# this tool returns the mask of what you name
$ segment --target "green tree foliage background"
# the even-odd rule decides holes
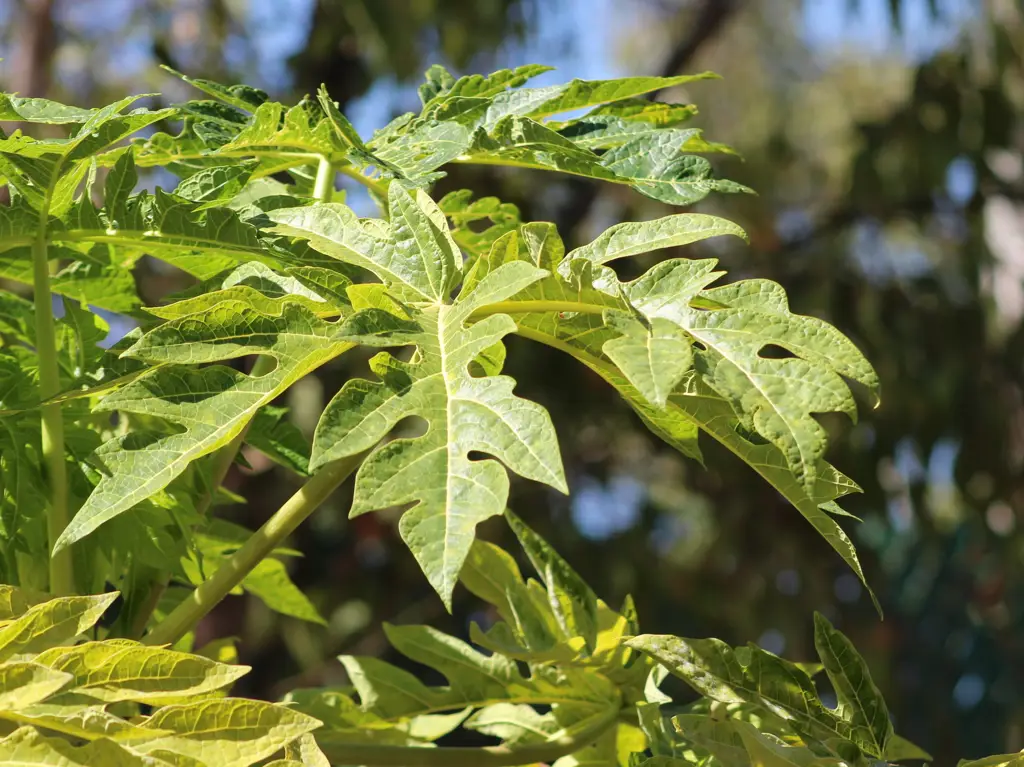
[[[858,343],[882,377],[882,405],[854,426],[836,417],[830,459],[866,488],[846,506],[865,521],[848,525],[887,615],[881,624],[853,575],[779,495],[723,450],[705,442],[706,472],[654,441],[602,381],[541,348],[510,341],[507,369],[520,381],[519,392],[546,405],[557,422],[573,500],[514,483],[512,504],[612,603],[631,591],[648,631],[757,642],[792,659],[814,657],[812,610],[827,613],[865,655],[903,734],[935,754],[938,763],[1024,748],[1024,171],[1024,11],[1015,0],[629,0],[587,3],[546,0],[78,0],[0,0],[0,81],[5,89],[87,105],[151,86],[175,98],[177,84],[160,75],[156,63],[220,80],[252,82],[285,99],[313,91],[323,81],[365,131],[414,104],[417,73],[436,60],[460,71],[485,71],[537,59],[562,64],[557,78],[718,71],[726,81],[693,83],[680,97],[703,104],[696,124],[741,153],[716,160],[723,174],[756,189],[760,195],[711,198],[696,209],[726,215],[748,229],[752,246],[718,240],[690,253],[718,257],[735,278],[763,275],[785,285],[794,311],[828,319]],[[294,576],[328,618],[327,628],[273,616],[254,600],[230,599],[201,626],[205,639],[245,634],[243,662],[255,666],[237,692],[271,697],[293,687],[345,682],[335,655],[387,653],[380,622],[430,622],[462,634],[478,602],[459,589],[450,619],[396,534],[397,514],[343,519],[348,499],[340,497],[295,534]],[[526,171],[455,168],[439,190],[493,187],[528,220],[555,220],[572,248],[617,221],[656,218],[668,209],[626,190]],[[229,481],[253,501],[230,512],[251,527],[265,519],[294,489],[288,476],[253,454]],[[329,368],[288,395],[289,417],[307,431],[349,369]],[[136,271],[142,294],[152,299],[185,286],[184,277],[146,263]],[[484,525],[483,536],[504,535],[500,525]]]

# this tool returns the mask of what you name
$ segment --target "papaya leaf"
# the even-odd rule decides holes
[[[110,740],[104,739],[93,741],[81,746],[74,746],[62,739],[45,737],[33,728],[26,726],[18,729],[0,740],[0,765],[14,767],[21,765],[35,765],[55,767],[164,767],[172,766],[163,760],[148,758]]]
[[[224,698],[194,703],[164,706],[151,715],[143,726],[151,730],[173,732],[139,744],[134,747],[147,755],[163,751],[185,756],[206,764],[236,765],[246,767],[262,760],[278,751],[296,739],[320,726],[320,721],[287,707],[261,701],[235,698]]]
[[[838,711],[858,730],[858,739],[868,740],[875,751],[883,755],[887,754],[888,744],[894,733],[888,710],[880,691],[872,680],[866,664],[848,639],[818,612],[814,616],[815,632],[815,647],[836,693],[839,705]]]
[[[708,286],[723,274],[714,270],[716,261],[673,259],[661,262],[634,281],[622,284],[604,264],[618,258],[725,234],[743,236],[742,230],[729,222],[710,216],[680,214],[656,220],[617,226],[566,256],[560,239],[550,224],[529,224],[519,228],[517,246],[504,234],[468,273],[464,290],[497,265],[520,260],[548,269],[552,275],[523,289],[500,305],[516,320],[518,334],[571,354],[613,385],[653,432],[688,456],[700,459],[696,433],[701,429],[722,443],[778,489],[838,552],[871,592],[851,540],[833,519],[834,500],[860,488],[823,460],[825,433],[809,413],[805,417],[814,423],[818,456],[810,463],[790,462],[779,446],[751,442],[743,430],[755,413],[736,409],[758,395],[757,389],[737,402],[718,391],[714,365],[718,354],[743,362],[733,348],[757,349],[746,357],[756,367],[795,363],[840,386],[845,394],[837,403],[845,413],[853,409],[852,397],[839,375],[846,375],[876,390],[877,376],[852,343],[824,321],[789,313],[782,287],[763,280],[748,280],[708,290]],[[619,336],[602,319],[610,311],[632,315],[638,312],[648,321],[668,320],[707,348],[693,351],[696,366],[684,373],[662,409],[648,400],[606,353],[605,345]],[[759,351],[775,344],[802,356],[798,359],[761,359]],[[802,402],[807,393],[796,392],[795,400],[785,400],[787,390],[776,388],[789,413]],[[757,409],[757,422],[764,423],[771,414]],[[741,327],[734,331],[729,317],[739,317]],[[782,434],[771,432],[781,444],[790,444]],[[787,386],[798,387],[800,382],[791,379]]]
[[[165,436],[133,432],[106,443],[96,454],[106,473],[58,541],[58,549],[77,541],[107,521],[163,489],[193,461],[216,450],[234,439],[262,407],[300,378],[353,346],[336,338],[334,325],[321,320],[297,303],[283,303],[280,314],[264,314],[247,301],[228,300],[202,311],[172,320],[147,333],[124,354],[151,363],[167,363],[103,398],[98,408],[159,418],[178,425],[178,431]],[[263,353],[277,360],[273,371],[257,378],[220,365],[195,369],[184,365],[230,359],[252,353]],[[216,413],[216,419],[205,418],[207,413]]]
[[[0,661],[8,660],[15,656],[36,653],[50,646],[69,640],[91,628],[119,595],[114,592],[98,596],[64,597],[34,605],[19,617],[0,627]]]
[[[500,301],[542,278],[545,271],[520,262],[495,272],[452,301],[449,295],[460,278],[460,256],[441,211],[421,192],[411,195],[396,183],[388,191],[392,225],[367,227],[346,209],[335,204],[273,212],[277,232],[307,238],[312,246],[329,255],[369,270],[380,278],[389,293],[407,303],[398,316],[373,306],[353,314],[339,329],[337,338],[372,346],[416,345],[417,355],[408,364],[385,352],[372,358],[371,367],[382,383],[350,380],[327,406],[315,433],[311,468],[370,449],[400,421],[414,415],[428,421],[427,432],[421,437],[397,440],[372,452],[357,472],[353,516],[390,506],[416,502],[401,518],[400,532],[447,606],[479,521],[503,512],[509,484],[505,470],[494,460],[473,461],[468,457],[473,450],[494,455],[520,475],[566,490],[556,439],[547,413],[539,406],[512,395],[513,380],[503,376],[472,377],[469,364],[516,327],[510,318],[499,313],[469,327],[467,320],[479,306]]]
[[[861,658],[839,632],[819,619],[816,623],[816,643],[826,670],[836,689],[840,704],[837,709],[828,708],[821,702],[810,676],[798,665],[784,660],[753,645],[735,650],[717,639],[686,639],[668,636],[644,635],[625,640],[627,645],[651,656],[704,696],[724,704],[751,704],[781,719],[805,740],[828,750],[833,741],[851,743],[868,756],[881,759],[892,731],[886,710]],[[738,732],[746,747],[751,743],[740,728]]]
[[[109,703],[128,701],[157,705],[175,702],[206,694],[230,684],[250,670],[244,666],[229,666],[198,656],[123,640],[110,640],[83,643],[72,648],[57,647],[36,655],[35,662],[70,676],[69,691]]]
[[[540,576],[548,592],[551,608],[561,629],[570,637],[581,636],[592,649],[596,641],[598,617],[597,597],[574,569],[545,541],[510,511],[506,511],[506,519],[534,567]]]
[[[0,94],[0,121],[31,122],[50,124],[81,124],[89,120],[96,111],[92,109],[83,109],[40,98],[27,98],[4,94]]]
[[[0,711],[11,711],[23,709],[44,700],[71,683],[71,676],[58,670],[48,668],[36,662],[8,662],[0,664]]]

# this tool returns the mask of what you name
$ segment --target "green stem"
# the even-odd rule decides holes
[[[329,201],[331,194],[334,190],[335,171],[330,161],[325,157],[320,157],[314,185],[314,198],[319,202]]]
[[[365,454],[360,454],[328,464],[312,477],[208,579],[198,587],[142,640],[149,645],[173,644],[186,634],[218,603],[243,581],[245,577],[312,513],[358,466]]]
[[[366,187],[378,197],[382,203],[386,204],[387,198],[387,185],[383,182],[369,177],[361,173],[352,166],[342,166],[339,170],[344,175],[355,180]]]
[[[587,727],[576,733],[569,733],[545,742],[521,746],[459,747],[442,747],[432,748],[353,744],[322,746],[325,754],[333,764],[358,764],[367,767],[512,767],[553,762],[562,757],[577,752],[590,745],[617,723],[618,708],[611,708]]]
[[[468,321],[477,321],[491,315],[500,313],[507,314],[517,314],[551,312],[600,314],[607,310],[615,307],[604,306],[589,303],[564,300],[526,300],[522,301],[507,301],[497,302],[479,307],[470,314]]]
[[[61,390],[55,336],[55,324],[53,316],[46,234],[48,199],[41,208],[39,229],[32,248],[34,283],[34,299],[40,399],[46,400],[58,394]],[[47,483],[50,491],[50,506],[47,521],[50,550],[68,524],[68,483],[65,459],[63,417],[60,403],[52,403],[41,407],[41,443]],[[71,550],[66,548],[50,557],[50,590],[54,595],[63,596],[74,593],[75,588]]]

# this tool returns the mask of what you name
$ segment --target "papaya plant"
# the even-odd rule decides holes
[[[524,87],[547,67],[533,65],[457,79],[435,65],[420,88],[422,106],[363,139],[324,90],[288,108],[257,89],[176,75],[204,97],[155,110],[139,95],[96,110],[0,94],[0,120],[23,126],[0,136],[0,175],[11,200],[0,212],[0,353],[0,580],[0,764],[75,765],[485,765],[859,765],[929,756],[897,735],[865,664],[846,638],[819,615],[814,626],[820,663],[793,664],[759,648],[642,633],[631,602],[613,610],[525,523],[507,509],[510,473],[569,493],[552,421],[543,406],[515,394],[516,381],[503,373],[505,336],[514,334],[574,357],[615,389],[653,433],[690,458],[700,460],[699,433],[723,444],[782,493],[868,586],[837,501],[858,486],[825,460],[828,436],[814,414],[858,412],[850,384],[877,399],[879,378],[852,342],[823,320],[792,313],[782,286],[760,278],[728,282],[712,258],[668,257],[634,280],[621,281],[610,262],[744,232],[729,220],[693,212],[619,224],[568,253],[552,223],[522,221],[515,206],[465,189],[433,198],[431,188],[452,163],[513,166],[620,184],[670,206],[689,206],[713,192],[744,193],[745,186],[716,177],[704,154],[727,150],[688,125],[695,107],[649,100],[646,95],[709,76],[641,77]],[[342,657],[352,687],[295,690],[278,703],[228,697],[226,690],[245,670],[224,642],[195,648],[195,627],[226,595],[245,590],[279,613],[315,622],[324,620],[286,573],[287,539],[341,484],[354,475],[352,516],[399,507],[399,534],[447,608],[458,582],[501,616],[493,626],[470,628],[470,644],[426,626],[385,626],[395,651],[445,677],[439,687],[375,658]],[[257,531],[248,531],[219,516],[220,507],[238,500],[222,483],[246,444],[304,479],[301,488]],[[372,377],[352,376],[327,403],[310,444],[277,403],[296,382],[354,349],[379,349],[368,361]],[[192,286],[151,306],[138,296],[133,271],[147,257],[191,275]],[[503,514],[540,580],[523,579],[515,556],[475,537],[478,523]],[[365,219],[345,205],[339,174],[367,188],[381,215]],[[492,738],[495,745],[470,748],[435,743],[461,727]],[[669,673],[691,685],[698,701],[676,704],[659,686]],[[106,349],[110,313],[132,322],[133,330]],[[814,679],[826,675],[840,706],[823,704]],[[137,191],[142,177],[174,186]]]

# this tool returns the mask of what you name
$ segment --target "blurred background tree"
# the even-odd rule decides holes
[[[5,89],[93,106],[129,91],[158,90],[168,102],[186,97],[181,84],[160,74],[158,62],[200,76],[259,85],[276,97],[295,98],[325,82],[365,135],[415,104],[418,74],[433,61],[465,73],[536,61],[559,67],[548,79],[713,70],[726,77],[660,96],[699,103],[709,137],[732,144],[742,157],[720,156],[722,174],[758,189],[760,196],[715,198],[700,206],[739,221],[751,233],[751,247],[712,243],[702,250],[720,258],[734,277],[767,276],[786,285],[794,310],[832,321],[860,345],[883,377],[883,402],[854,425],[835,418],[830,459],[864,486],[865,494],[847,504],[864,522],[848,524],[887,613],[880,623],[855,578],[782,498],[722,450],[706,442],[706,471],[655,442],[599,380],[537,347],[511,340],[508,364],[525,395],[545,403],[555,417],[574,494],[569,500],[527,485],[515,486],[512,505],[553,542],[610,603],[633,592],[649,630],[757,643],[794,659],[811,658],[812,610],[826,612],[863,650],[888,698],[901,732],[935,753],[938,764],[1024,748],[1024,12],[1013,0],[0,0],[0,84]],[[224,604],[201,628],[207,637],[242,635],[242,661],[254,665],[245,693],[272,697],[295,685],[344,683],[337,653],[385,653],[379,622],[438,622],[453,631],[482,616],[464,591],[448,618],[384,514],[346,522],[345,490],[295,535],[294,575],[329,619],[326,628],[284,619],[241,597]],[[526,220],[556,220],[570,246],[587,240],[615,221],[665,215],[662,205],[624,190],[530,172],[456,169],[437,190],[481,188],[519,206]],[[255,527],[290,493],[295,480],[252,455],[230,480],[250,502],[220,512]],[[290,416],[307,432],[349,368],[338,366],[302,383],[289,398]],[[141,294],[152,302],[184,282],[145,263],[137,273]],[[557,368],[561,389],[540,388],[530,370]],[[371,201],[351,188],[350,205],[369,213]],[[504,536],[498,524],[485,526],[484,535]]]

